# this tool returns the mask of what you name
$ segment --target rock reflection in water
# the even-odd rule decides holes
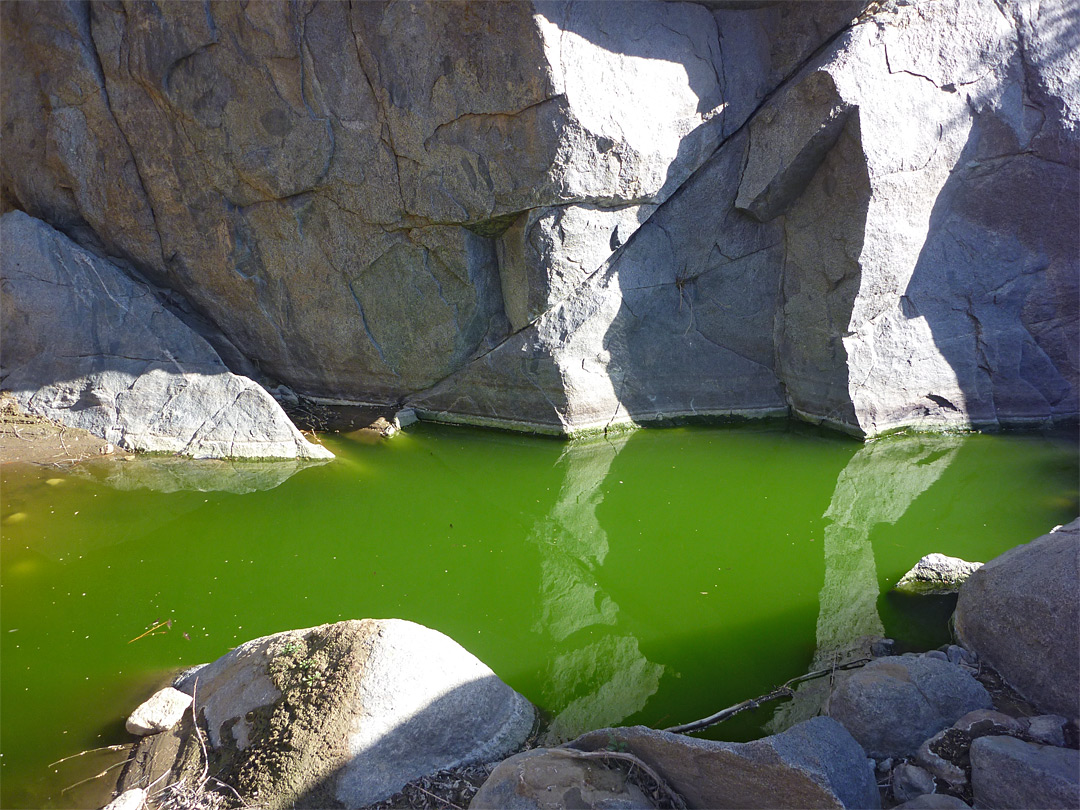
[[[126,460],[106,460],[87,462],[74,468],[76,473],[121,491],[144,489],[165,493],[184,491],[217,492],[244,494],[276,488],[302,469],[322,465],[326,461],[274,460],[194,460],[180,457],[139,455]]]
[[[870,534],[877,524],[897,522],[918,496],[930,488],[950,465],[962,440],[947,436],[918,436],[877,440],[862,447],[840,473],[831,502],[823,517],[831,521],[824,531],[825,570],[816,635],[817,646],[810,672],[867,655],[872,641],[885,633],[877,608],[880,591]],[[819,713],[828,692],[827,678],[801,684],[792,702],[778,707],[767,729],[774,734]]]
[[[541,551],[541,610],[532,631],[551,637],[558,651],[547,667],[544,692],[545,704],[556,714],[547,733],[549,741],[569,739],[589,729],[614,724],[642,709],[658,688],[664,666],[650,662],[640,650],[637,638],[617,630],[618,607],[597,583],[596,574],[608,552],[608,536],[597,520],[596,511],[603,498],[602,484],[616,455],[630,438],[626,435],[613,439],[568,444],[558,462],[565,470],[562,487],[550,513],[536,523],[528,539]]]

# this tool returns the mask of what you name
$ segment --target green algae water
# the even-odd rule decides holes
[[[153,458],[85,464],[66,470],[7,466],[3,469],[0,614],[0,783],[3,807],[82,807],[119,773],[70,788],[118,760],[101,752],[50,765],[87,749],[126,741],[122,719],[178,668],[212,660],[247,638],[349,618],[396,617],[420,622],[454,638],[545,711],[555,738],[610,724],[676,725],[767,691],[869,635],[889,635],[921,649],[946,642],[949,603],[897,598],[890,587],[917,559],[931,551],[983,561],[1077,516],[1076,439],[1029,435],[892,437],[867,444],[782,423],[754,427],[648,430],[580,444],[425,424],[377,445],[327,437],[338,459],[327,464],[190,462]],[[796,700],[776,710],[763,708],[713,730],[717,738],[749,740],[813,712],[813,702]]]

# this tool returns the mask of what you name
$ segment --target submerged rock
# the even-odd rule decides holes
[[[961,588],[954,617],[955,630],[964,646],[975,651],[981,659],[996,669],[1013,688],[1041,709],[1075,718],[1080,716],[1080,584],[1080,519],[1058,530],[1005,552],[976,571]]]
[[[881,806],[872,766],[861,747],[845,729],[830,718],[818,717],[799,724],[784,732],[748,743],[713,742],[640,727],[605,729],[591,732],[570,743],[569,747],[589,751],[619,750],[629,752],[649,765],[691,807],[710,808],[741,807],[798,808],[820,807],[875,808]]]
[[[389,797],[411,780],[446,768],[498,759],[518,750],[534,726],[534,707],[453,640],[433,630],[403,620],[361,620],[285,632],[247,642],[216,661],[188,673],[177,686],[192,695],[218,777],[248,800],[269,808],[360,808]],[[202,762],[190,756],[178,755],[181,767],[201,770]],[[137,773],[124,776],[128,784],[139,778]]]
[[[149,287],[132,280],[115,265],[84,250],[52,227],[17,210],[0,217],[2,241],[4,384],[25,410],[92,433],[126,450],[175,453],[200,458],[332,458],[330,451],[303,438],[271,396],[251,379],[231,373],[209,343],[162,306]]]
[[[1080,806],[1080,751],[1030,743],[1008,737],[995,736],[976,739],[971,746],[971,782],[976,806],[983,808],[1029,808],[1073,810]]]
[[[992,706],[989,694],[970,674],[958,666],[932,658],[911,656],[894,656],[873,660],[860,669],[839,675],[827,707],[827,713],[842,724],[874,758],[910,756],[921,743],[971,711]]]
[[[959,558],[947,556],[939,553],[932,553],[923,557],[897,582],[895,589],[902,592],[920,595],[941,595],[959,592],[960,586],[971,574],[982,566],[982,562],[969,562]]]
[[[325,462],[320,461],[289,459],[278,460],[230,459],[194,459],[172,456],[138,455],[126,457],[120,465],[107,461],[90,460],[79,465],[75,472],[80,476],[122,491],[145,489],[166,493],[185,491],[211,492],[216,491],[243,494],[274,489],[299,472]]]

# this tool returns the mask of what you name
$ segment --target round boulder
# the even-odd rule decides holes
[[[827,713],[842,724],[873,758],[904,757],[913,754],[921,743],[971,711],[992,708],[990,696],[976,680],[962,668],[949,662],[924,656],[893,656],[873,660],[864,667],[841,675],[829,699]]]
[[[954,618],[955,629],[964,646],[973,650],[1013,687],[1042,710],[1075,718],[1080,716],[1080,588],[1080,519],[1051,533],[1009,551],[980,567],[961,587]]]
[[[249,641],[214,662],[189,672],[177,686],[193,697],[220,780],[269,810],[288,807],[363,807],[390,797],[411,780],[440,770],[499,759],[519,749],[533,728],[536,713],[531,704],[457,643],[437,631],[403,620],[358,620],[286,632]]]

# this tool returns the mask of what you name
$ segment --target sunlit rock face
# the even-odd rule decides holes
[[[1044,420],[1077,411],[1076,313],[1078,249],[1075,228],[1064,228],[1065,219],[1076,220],[1078,114],[1075,86],[1064,90],[1059,77],[1078,74],[1075,46],[1080,39],[1075,19],[1052,14],[1039,22],[1037,4],[938,4],[912,5],[844,34],[833,49],[807,68],[770,103],[781,122],[801,109],[821,122],[820,136],[847,110],[843,133],[784,217],[787,242],[777,357],[793,409],[870,434],[902,425],[991,424]],[[751,122],[751,141],[760,122],[771,112],[768,108]],[[1061,142],[1073,143],[1071,158],[1060,159]],[[786,179],[781,171],[773,182],[784,193]],[[800,127],[783,129],[803,140]],[[764,164],[776,152],[765,147]],[[820,217],[829,209],[844,215]],[[1047,107],[1048,92],[1058,97]]]
[[[1077,233],[1080,43],[1075,4],[946,0],[864,11],[865,3],[317,3],[4,4],[2,199],[154,281],[203,322],[229,366],[312,395],[363,401],[411,401],[425,417],[565,433],[629,422],[700,416],[796,413],[869,436],[894,427],[1040,422],[1077,413]]]

